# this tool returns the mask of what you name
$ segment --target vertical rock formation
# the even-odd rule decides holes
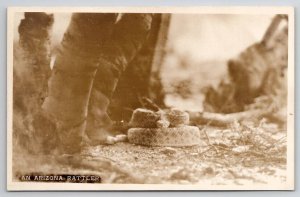
[[[266,96],[271,99],[273,98],[279,102],[279,108],[285,105],[286,99],[286,83],[287,79],[285,74],[288,63],[288,33],[287,16],[276,15],[265,34],[262,41],[254,44],[250,46],[237,57],[228,61],[228,77],[222,81],[217,89],[209,87],[207,91],[204,103],[204,107],[206,111],[222,113],[229,113],[243,111],[254,107],[255,99],[259,97]],[[260,107],[265,110],[271,103],[267,101],[266,105]]]
[[[160,78],[160,70],[164,56],[170,19],[170,14],[154,14],[153,20],[150,33],[148,38],[139,52],[133,60],[129,63],[128,67],[122,76],[119,82],[115,92],[112,98],[112,102],[110,105],[109,111],[113,120],[123,120],[128,121],[132,114],[133,110],[140,107],[144,107],[141,99],[148,98],[161,107],[164,107],[164,93]]]
[[[19,60],[17,65],[14,65],[15,82],[14,90],[17,91],[14,95],[15,96],[14,103],[18,108],[31,113],[40,107],[46,97],[47,89],[47,81],[50,75],[51,70],[50,67],[50,34],[54,19],[53,20],[53,15],[39,12],[29,12],[24,14],[25,18],[21,22],[18,29],[19,33],[19,49],[16,55]]]
[[[137,89],[145,96],[149,96],[150,76],[156,47],[161,23],[161,16],[152,14],[123,14],[120,20],[117,20],[120,15],[115,13],[108,14],[98,13],[73,13],[70,23],[65,33],[50,76],[49,35],[54,16],[43,13],[27,13],[19,28],[20,36],[20,45],[23,50],[21,60],[27,62],[16,71],[16,80],[22,75],[22,82],[26,82],[22,87],[16,82],[17,90],[23,93],[14,94],[26,98],[21,101],[24,107],[29,103],[35,103],[27,113],[31,115],[28,126],[29,133],[28,137],[32,137],[35,149],[44,153],[52,153],[56,151],[73,154],[80,151],[83,138],[86,134],[91,141],[101,142],[107,136],[106,129],[110,126],[111,121],[107,114],[108,106],[118,83],[124,86],[139,82],[142,86]],[[130,81],[118,81],[125,71],[129,74],[124,76]],[[119,99],[124,99],[123,94],[116,94]],[[135,57],[141,51],[141,57]],[[48,93],[46,86],[48,80]],[[139,69],[144,69],[140,74]],[[128,70],[128,64],[132,64]],[[130,89],[131,93],[136,89]],[[15,106],[21,105],[16,102]]]
[[[59,52],[56,57],[52,73],[48,83],[48,95],[42,107],[45,120],[37,121],[35,126],[37,134],[40,132],[47,133],[47,128],[43,129],[43,125],[50,120],[56,128],[49,133],[49,137],[40,141],[48,140],[52,137],[56,139],[56,142],[48,145],[52,149],[56,148],[66,153],[80,152],[82,139],[86,125],[89,101],[95,75],[99,66],[99,57],[103,50],[104,41],[109,39],[112,33],[117,14],[89,13],[73,13],[71,21],[64,35]]]
[[[14,55],[13,78],[13,120],[14,150],[21,148],[21,150],[27,149],[27,150],[35,148],[35,144],[31,144],[29,141],[34,138],[34,134],[30,132],[31,122],[34,114],[38,112],[47,94],[47,81],[51,72],[50,65],[50,36],[53,23],[53,15],[40,12],[26,12],[24,15],[24,19],[22,19],[18,29],[19,35],[19,43],[14,43]]]
[[[109,119],[107,113],[108,106],[113,95],[114,95],[117,85],[132,85],[125,81],[119,80],[124,74],[128,68],[129,65],[140,51],[149,38],[149,34],[152,29],[154,14],[123,14],[120,20],[116,23],[111,36],[104,45],[100,54],[99,65],[96,76],[95,77],[91,94],[88,112],[86,132],[90,139],[98,141],[103,141],[107,135],[106,131],[109,125]],[[119,99],[127,100],[131,98],[123,97],[125,95],[119,95]]]
[[[61,46],[61,50],[57,56],[49,82],[49,91],[48,96],[42,106],[45,118],[43,121],[36,121],[38,130],[42,130],[39,124],[44,124],[47,120],[51,120],[56,125],[55,134],[49,133],[57,142],[48,146],[57,148],[61,151],[72,154],[80,151],[83,138],[86,134],[91,141],[97,143],[103,142],[107,137],[106,129],[110,124],[110,120],[107,114],[107,108],[118,81],[128,64],[135,56],[142,46],[147,38],[151,28],[152,18],[152,14],[124,14],[122,18],[117,22],[118,14],[88,13],[76,13],[72,16],[70,24],[64,36]]]

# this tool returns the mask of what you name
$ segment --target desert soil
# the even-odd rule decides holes
[[[281,150],[277,152],[279,154],[266,154],[258,151],[252,148],[244,149],[248,146],[231,146],[225,143],[224,134],[229,133],[228,130],[212,129],[206,129],[206,133],[202,130],[202,143],[197,146],[187,147],[150,147],[131,144],[127,142],[122,142],[111,145],[102,145],[86,147],[82,154],[77,156],[50,156],[14,155],[14,168],[15,180],[21,174],[39,173],[44,174],[56,174],[99,175],[102,179],[102,183],[143,183],[156,184],[160,183],[185,184],[235,185],[266,184],[273,182],[283,183],[286,179],[286,152]],[[276,140],[280,140],[285,136],[285,132],[277,132],[271,136]]]

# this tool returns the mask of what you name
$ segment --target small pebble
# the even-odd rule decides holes
[[[169,147],[165,147],[164,149],[160,151],[161,153],[169,155],[174,154],[178,153],[177,152],[177,150],[173,148]]]
[[[126,142],[128,140],[127,135],[121,134],[120,135],[116,135],[115,140],[118,142]]]
[[[249,151],[250,147],[251,146],[237,146],[233,148],[232,147],[232,151],[235,153],[243,153]]]
[[[106,144],[107,144],[111,145],[116,143],[117,142],[115,137],[109,136],[106,138]]]

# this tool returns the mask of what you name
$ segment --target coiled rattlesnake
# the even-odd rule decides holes
[[[196,145],[200,143],[200,132],[198,127],[192,126],[188,126],[189,121],[189,117],[188,113],[175,109],[164,112],[163,111],[155,112],[149,110],[141,109],[136,109],[133,114],[131,120],[129,124],[132,128],[128,130],[128,139],[130,143],[142,145],[153,146],[175,146],[179,147],[184,146],[189,146]]]

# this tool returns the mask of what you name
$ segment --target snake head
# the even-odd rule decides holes
[[[177,127],[187,125],[189,124],[189,114],[186,112],[185,111],[174,108],[170,110],[166,113],[166,119],[170,122],[170,126],[173,127]]]

